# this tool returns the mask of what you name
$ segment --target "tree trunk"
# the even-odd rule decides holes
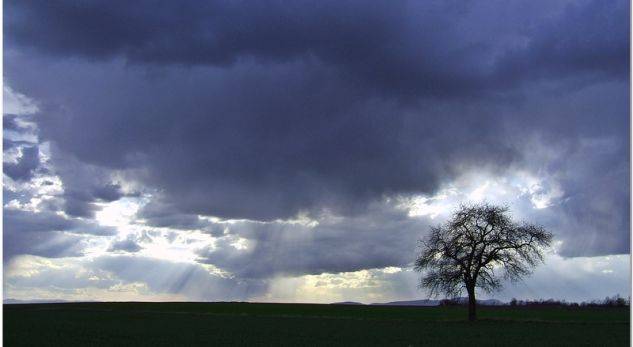
[[[476,305],[475,290],[474,286],[468,286],[467,290],[468,292],[468,320],[472,322],[476,320]]]

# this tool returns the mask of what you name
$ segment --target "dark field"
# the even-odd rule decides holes
[[[580,345],[629,345],[629,308],[479,308],[479,322],[473,323],[465,322],[466,310],[460,307],[398,307],[284,304],[212,303],[69,303],[65,304],[36,304],[4,305],[4,342],[6,346],[32,345],[98,345],[119,346],[123,345],[174,346],[197,345],[394,345],[398,346],[421,345],[501,345],[505,346]]]

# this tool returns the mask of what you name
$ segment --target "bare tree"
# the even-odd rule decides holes
[[[479,288],[489,293],[501,289],[501,279],[518,280],[531,273],[532,268],[543,261],[542,250],[550,245],[553,235],[546,231],[542,227],[525,223],[518,224],[512,221],[508,213],[508,208],[486,204],[479,205],[461,205],[447,223],[432,228],[427,238],[422,241],[422,251],[415,263],[415,269],[424,273],[419,286],[428,288],[434,297],[442,293],[454,297],[460,295],[465,288],[468,294],[468,317],[470,321],[476,320],[476,307],[475,288]]]

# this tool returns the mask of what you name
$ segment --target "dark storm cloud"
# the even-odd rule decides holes
[[[124,239],[120,240],[116,240],[112,242],[108,250],[109,252],[124,251],[122,252],[134,253],[139,251],[143,248],[138,244],[136,237],[134,235],[130,235]]]
[[[33,146],[34,144],[33,142],[25,141],[18,141],[5,138],[7,137],[3,138],[3,149],[5,152],[13,149],[25,146]]]
[[[6,262],[17,255],[28,254],[54,258],[58,257],[75,256],[81,256],[83,253],[83,243],[84,237],[79,235],[66,233],[61,231],[71,227],[68,221],[58,219],[50,215],[43,216],[26,212],[8,210],[6,207],[3,211],[3,260]]]
[[[463,172],[485,168],[501,174],[508,168],[538,169],[543,159],[549,165],[551,157],[532,159],[526,140],[538,135],[545,144],[577,143],[590,139],[615,138],[614,149],[603,153],[588,149],[582,157],[564,157],[561,162],[541,169],[562,181],[571,203],[562,212],[570,221],[584,215],[610,219],[602,210],[610,205],[620,219],[613,225],[586,219],[584,232],[561,228],[559,235],[568,241],[603,232],[603,241],[574,255],[625,251],[617,246],[628,233],[628,213],[618,192],[628,192],[628,165],[617,177],[618,186],[601,180],[598,186],[609,191],[595,195],[591,177],[621,170],[623,161],[628,162],[628,75],[628,2],[537,3],[389,3],[323,2],[240,6],[232,2],[215,2],[202,6],[197,2],[135,3],[7,2],[5,75],[12,88],[41,102],[42,117],[36,118],[43,141],[52,141],[52,160],[65,186],[66,213],[77,216],[93,217],[96,200],[110,201],[121,196],[110,173],[121,170],[127,178],[155,191],[162,204],[157,213],[144,215],[148,225],[200,229],[198,214],[259,220],[290,218],[304,211],[315,216],[324,209],[352,218],[362,216],[372,203],[386,195],[431,193]],[[302,265],[310,274],[329,268],[336,271],[404,262],[378,253],[376,265],[341,259],[343,266],[318,264],[329,258],[307,253]],[[348,234],[321,228],[320,242],[329,247]],[[202,257],[217,262],[244,256],[207,252]],[[249,276],[270,270],[224,265]],[[567,160],[591,162],[579,174]],[[601,202],[584,203],[583,199],[599,195]],[[272,252],[261,234],[260,249]],[[303,270],[281,267],[281,272],[298,273]],[[297,251],[311,246],[305,239]]]
[[[21,137],[21,135],[28,134],[32,132],[33,125],[32,120],[30,117],[24,115],[4,114],[2,118],[3,126],[3,151],[6,152],[22,147],[32,147],[38,144],[37,143],[25,138]]]
[[[15,233],[34,232],[57,231],[62,231],[71,229],[74,225],[73,221],[50,212],[36,213],[28,211],[8,209],[5,209],[3,215],[5,228]]]
[[[201,4],[197,2],[136,2],[132,3],[102,2],[79,3],[70,1],[54,2],[8,2],[6,6],[7,20],[5,24],[8,46],[18,46],[57,56],[73,56],[101,60],[120,56],[137,64],[231,65],[246,57],[265,62],[286,62],[293,59],[314,57],[335,68],[358,84],[370,84],[385,92],[412,95],[429,94],[444,96],[495,89],[499,80],[512,84],[525,79],[587,73],[615,73],[616,78],[624,78],[628,69],[628,3],[624,1],[553,5],[545,3],[531,5],[516,3],[494,2],[483,4],[456,2],[431,3],[330,1],[322,2],[274,2],[244,5],[232,2],[218,1]],[[490,20],[491,9],[503,13],[505,18]]]
[[[3,161],[3,172],[13,180],[23,182],[31,180],[41,164],[39,145],[27,137],[33,133],[33,124],[29,117],[10,114],[4,114],[2,118],[3,126],[3,150],[5,154],[14,150],[19,154],[15,161]]]
[[[123,197],[123,193],[119,184],[113,183],[109,183],[95,188],[92,193],[93,197],[99,200],[106,202],[110,202],[118,200]]]
[[[56,145],[51,145],[51,162],[55,169],[54,172],[61,180],[64,187],[64,191],[62,195],[63,201],[63,209],[66,214],[73,217],[94,218],[95,213],[101,209],[96,203],[103,202],[110,202],[118,200],[125,196],[134,195],[134,193],[124,192],[120,184],[113,178],[114,172],[105,168],[88,165],[79,161],[74,157],[59,150]]]
[[[428,226],[428,221],[409,218],[404,210],[396,209],[390,204],[373,204],[365,214],[349,218],[323,218],[318,226],[310,227],[302,225],[282,223],[273,223],[239,222],[226,226],[230,235],[218,239],[214,246],[210,246],[199,250],[199,262],[212,264],[241,278],[266,278],[278,275],[294,276],[312,274],[347,272],[392,266],[408,267],[414,258],[419,236]],[[247,240],[247,248],[240,248],[232,245],[236,240],[235,235]]]
[[[5,208],[3,215],[6,230],[12,233],[42,232],[53,231],[65,231],[78,234],[103,235],[104,236],[116,234],[116,230],[111,227],[105,227],[93,222],[79,219],[65,218],[55,213],[47,211],[35,212]]]
[[[138,222],[154,227],[163,227],[181,230],[200,230],[215,236],[223,235],[225,227],[220,224],[201,219],[198,215],[194,214],[181,213],[175,210],[172,204],[163,202],[158,199],[154,199],[138,211],[136,215]]]
[[[76,257],[84,255],[83,250],[85,246],[85,237],[78,235],[64,233],[55,231],[43,233],[14,233],[5,227],[3,234],[3,260],[5,263],[13,258],[14,256],[27,254],[51,258],[68,257]]]
[[[448,176],[455,170],[451,161],[459,161],[464,165],[484,160],[494,153],[495,165],[504,166],[516,156],[508,145],[469,128],[476,124],[494,126],[495,120],[490,111],[449,103],[435,105],[429,110],[404,109],[393,101],[363,97],[325,67],[299,63],[263,69],[257,65],[249,65],[225,71],[202,68],[194,70],[166,69],[150,84],[142,70],[113,63],[105,70],[84,66],[60,66],[39,72],[50,75],[44,78],[59,85],[47,91],[61,98],[73,100],[73,112],[50,112],[39,121],[42,139],[53,141],[61,151],[72,154],[82,162],[92,164],[94,169],[84,170],[66,160],[56,166],[65,185],[84,187],[80,182],[96,180],[104,174],[99,166],[113,169],[138,168],[138,177],[146,183],[164,190],[174,208],[184,212],[238,218],[270,219],[291,217],[302,210],[330,206],[346,213],[387,192],[432,191],[442,176]],[[91,100],[101,99],[104,93],[93,85],[95,80],[111,85],[109,95],[98,108]],[[43,75],[22,70],[20,81],[40,81]],[[70,197],[81,202],[81,196]],[[459,120],[468,115],[472,120]],[[443,137],[454,139],[449,143]]]
[[[67,184],[73,188],[67,188],[64,193],[64,210],[68,215],[76,217],[93,218],[96,212],[101,209],[94,202],[110,202],[118,200],[124,196],[118,184],[108,183],[97,183],[97,186],[92,187],[87,192],[86,187],[77,188],[72,184]],[[68,182],[68,178],[64,177],[66,182]]]
[[[583,72],[608,75],[615,79],[626,80],[629,74],[629,33],[628,29],[630,11],[628,1],[592,1],[572,3],[566,7],[565,14],[555,21],[546,21],[535,26],[529,33],[530,37],[524,46],[507,51],[499,62],[499,77],[506,80],[524,76],[528,73],[534,78],[550,79],[554,76],[559,77],[571,77]]]
[[[64,212],[70,216],[74,217],[85,218],[95,218],[95,213],[99,210],[98,206],[91,202],[87,195],[83,193],[78,194],[73,192],[69,192],[64,194]]]
[[[267,283],[261,280],[241,281],[212,274],[204,268],[198,264],[180,263],[144,257],[122,255],[120,256],[101,256],[89,264],[91,268],[110,272],[125,282],[145,282],[153,292],[182,294],[190,300],[200,300],[204,301],[215,300],[243,300],[263,294],[267,288]]]
[[[5,261],[16,255],[27,254],[52,257],[79,256],[83,254],[84,241],[88,235],[93,236],[108,236],[116,234],[116,229],[109,227],[103,227],[94,222],[77,219],[67,219],[53,212],[47,211],[36,212],[3,208],[3,231],[4,249],[3,256]]]
[[[8,114],[4,114],[2,119],[3,123],[3,131],[19,131],[23,129],[23,126],[19,124],[17,120],[19,116],[18,115]]]
[[[38,167],[40,163],[39,149],[38,146],[33,146],[25,147],[27,146],[21,148],[21,156],[18,158],[17,163],[3,163],[3,172],[14,180],[23,181],[27,181],[31,179],[35,171]]]

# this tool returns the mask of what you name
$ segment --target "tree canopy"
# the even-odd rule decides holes
[[[454,213],[451,219],[444,224],[432,227],[427,238],[421,241],[423,248],[415,263],[415,269],[424,273],[420,285],[429,289],[431,295],[445,294],[454,297],[460,295],[465,289],[469,297],[469,319],[475,320],[475,288],[479,288],[488,293],[502,288],[502,278],[515,281],[530,273],[537,264],[543,261],[542,250],[550,245],[553,236],[542,227],[526,223],[516,223],[510,217],[508,207],[488,204],[461,205]]]

